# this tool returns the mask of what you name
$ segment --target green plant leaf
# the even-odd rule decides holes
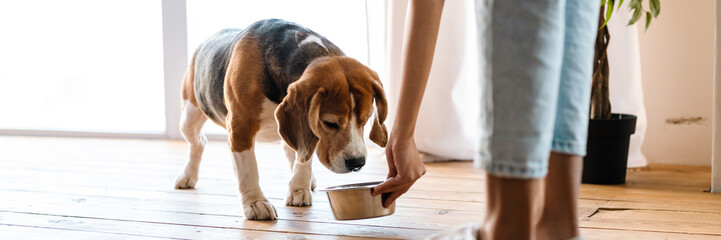
[[[646,23],[644,32],[646,32],[648,29],[650,25],[652,18],[652,13],[647,11],[646,14]]]
[[[605,19],[604,23],[599,27],[599,30],[603,29],[607,24],[609,21],[609,19]]]
[[[642,0],[630,0],[629,5],[628,3],[628,8],[630,9],[634,9],[643,10],[642,4]]]
[[[620,9],[623,4],[624,0],[620,0],[618,4],[617,10],[621,10]]]
[[[658,16],[660,12],[660,1],[658,0],[649,0],[649,6],[650,10],[653,15],[653,17],[658,17]]]
[[[606,26],[606,25],[611,18],[613,12],[613,8],[614,6],[615,0],[608,0],[607,3],[605,20],[603,26],[602,24],[601,29]]]
[[[604,6],[606,4],[606,0],[601,0],[601,6]]]
[[[633,10],[633,14],[632,17],[629,22],[628,25],[632,25],[636,23],[641,17],[643,12],[643,10],[639,8],[635,8],[634,6]]]
[[[637,5],[637,4],[639,0],[630,0],[628,6],[628,8],[632,8],[633,6]]]
[[[605,7],[605,12],[606,10],[605,17],[603,24],[599,27],[599,30],[604,28],[607,24],[609,21],[612,14],[612,9],[610,12],[609,10],[609,6],[614,3],[611,2],[615,0],[602,0],[605,5],[600,6],[603,7]]]

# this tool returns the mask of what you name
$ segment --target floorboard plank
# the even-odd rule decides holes
[[[111,209],[104,207],[85,206],[80,207],[57,204],[42,204],[10,203],[4,202],[4,210],[0,210],[4,219],[1,221],[18,222],[22,217],[12,218],[17,214],[36,216],[41,216],[53,218],[66,217],[77,219],[77,221],[63,222],[72,225],[77,225],[95,220],[108,220],[114,223],[100,224],[100,228],[108,225],[112,228],[126,229],[133,232],[142,227],[147,227],[147,232],[151,233],[165,228],[169,231],[173,231],[172,227],[179,225],[262,231],[266,232],[342,236],[347,236],[377,238],[417,238],[437,232],[437,230],[419,229],[409,227],[383,227],[368,225],[356,222],[336,222],[330,223],[287,220],[290,216],[279,214],[280,219],[276,221],[245,221],[241,216],[213,215],[187,213],[167,212],[127,209]],[[79,226],[78,230],[86,229],[90,231],[96,231],[99,225]],[[36,220],[31,223],[20,222],[25,225],[51,223],[50,220]],[[117,227],[120,222],[129,224],[129,226]]]
[[[135,234],[123,234],[107,232],[93,232],[85,230],[78,230],[63,228],[42,227],[33,225],[29,226],[24,225],[12,224],[8,225],[0,224],[0,236],[4,239],[62,239],[85,240],[110,239],[135,239],[144,240],[173,239],[171,238],[165,238],[144,236]],[[181,239],[188,239],[186,238],[178,238]]]
[[[121,237],[133,238],[140,237],[144,238],[177,239],[256,239],[260,238],[271,239],[366,239],[368,238],[330,235],[322,235],[281,231],[260,231],[230,227],[221,227],[190,223],[186,224],[173,224],[154,222],[150,219],[141,221],[100,217],[89,217],[61,215],[46,213],[39,214],[32,212],[0,212],[1,219],[0,224],[7,222],[23,226],[32,226],[38,228],[99,233]]]
[[[583,237],[587,240],[616,240],[618,239],[641,240],[715,240],[719,239],[718,235],[688,234],[663,232],[655,232],[635,230],[604,229],[592,228],[582,228],[581,231]]]

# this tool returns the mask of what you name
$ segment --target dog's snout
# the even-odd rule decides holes
[[[365,162],[365,157],[359,157],[357,158],[349,158],[345,160],[345,164],[347,169],[351,171],[357,171],[361,169],[364,166]]]

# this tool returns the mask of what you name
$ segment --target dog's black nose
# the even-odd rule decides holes
[[[357,171],[361,169],[364,166],[365,162],[365,157],[359,157],[357,158],[350,158],[345,160],[345,163],[348,170],[353,171]]]

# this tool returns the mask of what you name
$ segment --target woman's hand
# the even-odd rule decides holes
[[[416,180],[425,174],[425,169],[413,139],[413,135],[419,110],[427,82],[434,54],[444,0],[410,0],[406,20],[408,24],[405,30],[404,58],[402,74],[402,83],[397,105],[396,117],[386,149],[386,155],[389,168],[388,179],[373,189],[372,195],[385,194],[389,196],[384,200],[384,207],[390,206],[396,199],[409,190]]]
[[[387,208],[399,197],[408,191],[411,187],[419,178],[425,174],[426,170],[424,165],[421,160],[414,141],[412,137],[408,138],[398,138],[397,135],[392,133],[390,137],[388,145],[386,147],[386,154],[389,170],[386,181],[373,189],[372,194],[374,196],[385,193],[389,195],[384,201],[383,206]]]

